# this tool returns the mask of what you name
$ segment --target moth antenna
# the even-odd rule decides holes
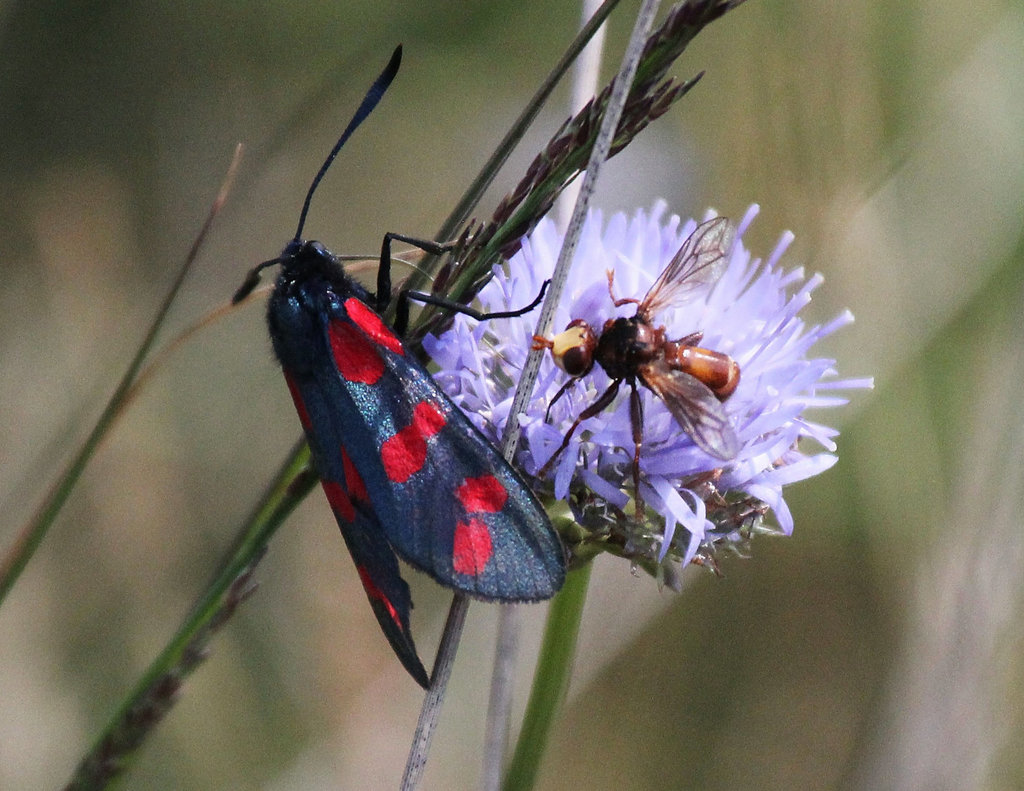
[[[402,46],[398,45],[394,51],[387,65],[371,86],[348,125],[328,155],[311,183],[302,208],[294,241],[300,240],[313,195],[324,175],[347,140],[356,129],[376,107],[398,72],[402,55]]]

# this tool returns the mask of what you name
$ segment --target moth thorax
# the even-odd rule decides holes
[[[597,341],[594,331],[589,324],[579,318],[570,322],[564,331],[558,334],[552,339],[550,348],[554,362],[562,370],[573,377],[582,376],[589,372],[593,365],[594,359],[594,351]]]

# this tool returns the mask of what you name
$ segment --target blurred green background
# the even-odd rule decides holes
[[[1021,526],[1022,228],[1024,197],[1024,8],[1014,2],[750,2],[704,32],[672,71],[682,78],[707,69],[700,86],[607,168],[597,202],[611,210],[667,199],[674,212],[699,216],[708,205],[736,217],[753,201],[763,210],[745,241],[763,256],[785,228],[797,237],[784,262],[826,274],[809,316],[821,323],[848,306],[858,319],[817,352],[837,357],[842,376],[876,376],[875,392],[853,392],[851,407],[812,416],[841,428],[839,464],[823,477],[789,489],[797,527],[793,538],[757,541],[751,559],[724,559],[724,580],[691,568],[683,595],[661,590],[620,562],[599,563],[585,615],[574,684],[541,778],[541,789],[1008,789],[1024,787],[1021,644],[1024,555]],[[0,4],[0,166],[6,197],[0,204],[0,503],[0,547],[6,547],[100,411],[199,227],[238,140],[249,146],[239,180],[163,337],[227,300],[249,266],[276,253],[291,234],[309,178],[395,43],[405,43],[404,70],[378,111],[348,146],[321,189],[306,231],[340,251],[372,254],[385,230],[429,236],[576,31],[575,4],[521,0],[469,4],[370,2],[137,3],[42,1]],[[299,430],[255,304],[208,329],[159,373],[106,443],[0,613],[0,789],[59,787],[128,689],[177,627]],[[315,494],[283,528],[257,573],[261,588],[214,641],[212,653],[127,776],[128,789],[303,789],[396,787],[422,697],[381,638],[323,497]],[[469,789],[477,785],[495,609],[473,606],[424,787]],[[410,575],[421,655],[432,657],[449,597],[420,575]],[[480,210],[486,214],[565,115],[568,89],[560,90]],[[617,63],[637,4],[624,1],[609,30],[608,59]],[[527,608],[529,661],[545,611]]]

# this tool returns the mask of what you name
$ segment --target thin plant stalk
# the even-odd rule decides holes
[[[608,156],[647,35],[651,29],[659,0],[645,0],[638,15],[620,73],[616,78],[605,114],[602,120],[587,168],[587,173],[577,201],[571,225],[562,250],[560,283],[557,267],[542,308],[541,321],[546,317],[549,326],[565,278],[599,170]],[[443,689],[434,694],[434,685],[446,683],[451,668],[442,667],[442,656],[439,655],[434,668],[430,691],[425,699],[407,763],[406,778],[413,774],[408,784],[403,781],[402,791],[414,791],[425,766],[444,693]],[[535,351],[530,358],[538,360],[529,379],[525,370],[513,402],[512,415],[518,414],[532,391],[539,365],[539,355]],[[512,461],[519,438],[518,425],[513,416],[502,439],[501,449],[506,461]],[[449,617],[448,621],[459,633],[449,634],[447,625],[441,642],[458,642],[465,616],[458,618]],[[463,596],[455,595],[452,610],[469,607]],[[454,662],[453,651],[444,661]]]
[[[21,529],[15,541],[0,559],[0,605],[2,603],[53,524],[102,440],[106,437],[116,420],[123,412],[139,372],[157,337],[186,277],[191,270],[214,220],[225,203],[233,185],[244,148],[239,144],[218,193],[192,246],[119,383],[90,433],[64,471],[51,487],[40,506]]]
[[[172,706],[184,681],[208,654],[207,645],[214,632],[228,620],[235,610],[256,588],[251,579],[254,569],[265,553],[268,542],[276,530],[319,480],[311,470],[309,449],[305,442],[300,442],[293,449],[264,499],[244,526],[234,546],[215,577],[162,652],[150,666],[80,763],[65,791],[97,791],[104,788],[127,768],[145,739]]]
[[[418,787],[426,768],[432,737],[437,724],[469,606],[469,599],[465,595],[456,594],[452,603],[442,635],[428,689],[419,717],[415,734],[400,787],[401,791],[413,791]]]
[[[589,45],[583,50],[574,67],[569,106],[570,112],[574,115],[581,111],[590,99],[597,91],[607,26],[603,24],[594,35]],[[555,203],[556,222],[563,231],[568,225],[579,191],[579,182],[574,180],[561,193]],[[595,12],[596,0],[583,0],[582,9],[582,20],[586,25]]]
[[[652,27],[660,0],[644,0],[637,17],[621,66],[613,84],[605,116],[602,120],[568,226],[546,299],[542,305],[536,335],[547,335],[564,286],[599,174],[608,156],[647,37]],[[538,689],[555,686],[564,691],[575,648],[575,636],[589,577],[589,569],[586,574],[576,571],[576,579],[581,581],[582,591],[575,591],[575,582],[563,605],[553,604],[549,611],[549,635],[555,618],[575,617],[575,626],[568,657],[560,662],[558,657],[549,660],[546,655],[547,645],[543,646],[535,676],[533,701]],[[519,441],[520,431],[517,417],[524,409],[532,394],[543,351],[534,349],[528,358],[516,390],[501,445],[508,459]],[[510,778],[517,778],[518,788],[532,788],[556,707],[561,703],[561,696],[549,698],[545,727],[536,732],[544,738],[534,738],[529,742],[530,754],[525,757],[518,747],[515,755],[520,761],[510,769]],[[563,607],[578,608],[574,614],[565,615]]]
[[[522,610],[516,605],[504,605],[499,607],[495,646],[495,658],[492,672],[484,739],[481,788],[485,791],[499,791],[501,783],[508,738],[514,687],[514,675],[519,655],[519,640],[522,629]]]
[[[522,610],[513,606],[501,606],[498,618],[495,659],[492,673],[483,751],[482,790],[487,791],[498,791],[501,785],[505,752],[507,747],[513,696],[514,672],[519,653],[519,636],[521,632]],[[601,24],[576,61],[573,73],[569,113],[576,115],[597,91],[606,30],[606,25]],[[573,181],[565,188],[556,201],[555,210],[562,228],[567,226],[580,192],[579,181]],[[582,4],[581,29],[591,26],[600,10],[597,0],[584,0]]]
[[[401,787],[402,791],[413,791],[417,788],[425,769],[433,735],[439,716],[469,604],[468,597],[456,593],[453,599],[440,646],[451,646],[450,650],[439,650],[432,674],[430,687],[423,703],[411,746]],[[465,210],[458,208],[452,213],[450,220],[461,214],[467,216],[508,155],[513,145],[521,136],[552,88],[599,26],[599,22],[584,26],[584,30],[575,39],[569,53],[562,60],[513,128],[500,145],[481,173],[486,179],[478,179],[467,193]],[[503,442],[501,449],[506,460],[512,462],[518,440],[517,436]],[[610,124],[605,158],[621,112],[621,105]],[[607,1],[602,7],[609,12],[615,4]],[[632,84],[632,73],[626,85]],[[444,228],[438,238],[444,238]],[[622,105],[626,101],[623,92]]]

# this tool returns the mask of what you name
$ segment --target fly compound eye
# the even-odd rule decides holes
[[[594,360],[594,353],[597,343],[596,337],[591,327],[585,322],[581,320],[573,320],[563,332],[556,335],[551,342],[551,351],[553,359],[558,367],[572,377],[579,377],[588,373],[593,366]]]

